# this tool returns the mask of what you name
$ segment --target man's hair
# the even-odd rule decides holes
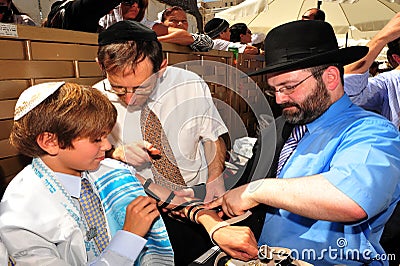
[[[315,12],[314,20],[318,20],[325,21],[325,15],[324,11],[320,10],[322,9],[317,9],[316,14]]]
[[[230,27],[230,33],[231,33],[230,37],[230,41],[233,42],[240,42],[240,35],[243,34],[245,35],[247,32],[248,27],[247,26],[245,23],[236,23]]]
[[[388,43],[387,45],[391,55],[396,54],[400,56],[400,38],[398,38]]]
[[[98,51],[97,57],[101,67],[103,71],[113,74],[118,73],[118,72],[123,73],[124,69],[131,68],[134,72],[138,63],[142,62],[145,58],[149,58],[153,66],[153,73],[157,73],[160,69],[163,59],[162,47],[159,41],[155,41],[125,41],[127,42],[110,44],[102,46],[99,46]]]
[[[311,67],[309,69],[311,73],[312,73],[314,77],[318,82],[323,83],[322,79],[322,75],[323,71],[329,67],[329,66],[333,66],[337,68],[339,70],[342,86],[344,83],[344,66],[340,64],[334,63],[336,64],[327,64]]]
[[[325,12],[320,9],[316,8],[310,8],[312,9],[308,9],[305,13],[306,13],[310,11],[315,11],[313,20],[316,20],[325,21]],[[304,15],[301,17],[305,18],[310,19],[309,17],[305,17]]]
[[[162,14],[161,18],[161,22],[163,22],[175,11],[181,11],[185,12],[182,7],[176,6],[175,6],[165,9],[163,13]]]
[[[61,148],[73,148],[72,141],[77,138],[90,138],[92,141],[110,133],[116,122],[117,112],[115,108],[105,95],[96,89],[79,85],[74,83],[65,83],[64,85],[38,105],[31,110],[20,119],[14,122],[10,137],[11,144],[22,154],[32,157],[38,157],[47,154],[37,143],[37,137],[41,134],[47,132],[55,134]]]
[[[399,65],[395,59],[394,60],[393,56],[395,53],[390,49],[388,49],[387,52],[387,57],[388,63],[389,63],[391,68],[395,68]]]

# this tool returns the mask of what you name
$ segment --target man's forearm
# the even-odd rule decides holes
[[[226,152],[226,147],[224,142],[222,138],[220,136],[217,141],[214,142],[210,141],[206,141],[204,144],[205,154],[206,160],[208,164],[208,178],[207,183],[211,182],[220,177],[224,169],[224,165]]]

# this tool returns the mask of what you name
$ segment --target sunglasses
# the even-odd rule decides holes
[[[139,5],[139,0],[125,0],[120,3],[127,6],[131,6],[136,3],[137,4]]]
[[[8,12],[9,8],[8,6],[0,6],[0,14],[4,14]]]

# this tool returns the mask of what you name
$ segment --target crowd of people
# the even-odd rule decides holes
[[[0,265],[188,265],[216,244],[228,256],[243,262],[258,260],[267,264],[269,255],[261,252],[267,246],[272,255],[278,247],[287,248],[294,260],[320,265],[388,265],[400,259],[387,256],[391,253],[398,255],[400,182],[400,103],[399,98],[400,12],[365,46],[339,48],[333,28],[325,19],[324,11],[314,8],[306,11],[301,19],[275,27],[265,37],[263,50],[251,45],[251,31],[245,23],[229,24],[225,19],[213,18],[205,25],[204,33],[189,33],[186,13],[181,7],[169,7],[162,13],[160,21],[149,21],[144,18],[149,0],[108,0],[101,4],[92,0],[62,0],[54,3],[44,26],[98,33],[97,63],[106,77],[91,87],[65,82],[46,82],[29,87],[21,95],[16,104],[10,141],[17,151],[34,159],[9,184],[0,203]],[[253,152],[234,188],[227,191],[223,175],[227,150],[223,136],[229,132],[214,103],[207,83],[197,75],[187,70],[167,65],[161,46],[162,41],[188,46],[195,51],[238,49],[240,53],[263,54],[266,65],[247,76],[264,76],[268,84],[268,93],[273,95],[282,112],[273,125],[260,131]],[[30,24],[28,17],[18,11],[10,0],[0,0],[0,20],[5,22]],[[389,47],[388,55],[394,70],[369,78],[369,69],[385,45]],[[275,151],[271,164],[266,164],[263,155],[266,150]],[[264,140],[277,136],[273,145]]]

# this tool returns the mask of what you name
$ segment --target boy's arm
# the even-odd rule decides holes
[[[18,266],[19,264],[28,265],[58,265],[62,266],[67,265],[81,264],[86,263],[71,254],[75,254],[85,252],[83,244],[81,251],[71,249],[71,243],[79,240],[77,238],[80,233],[76,232],[71,234],[69,239],[65,239],[65,241],[54,243],[49,240],[47,236],[42,236],[31,230],[28,230],[14,226],[9,228],[2,227],[1,237],[8,250],[10,256],[12,256]],[[111,241],[109,245],[102,253],[102,254],[93,261],[86,264],[89,265],[104,265],[105,261],[112,265],[132,265],[143,247],[145,242],[141,245],[140,241],[129,236],[118,236],[118,231],[114,239]],[[129,256],[121,252],[115,250],[122,246],[128,250],[129,246]],[[80,258],[86,260],[86,252],[85,256]],[[61,229],[57,228],[58,232]]]
[[[181,29],[171,27],[167,27],[167,34],[160,36],[158,34],[158,40],[161,42],[173,43],[181,45],[186,45],[184,46],[190,45],[194,42],[194,38],[193,37],[188,31]]]

